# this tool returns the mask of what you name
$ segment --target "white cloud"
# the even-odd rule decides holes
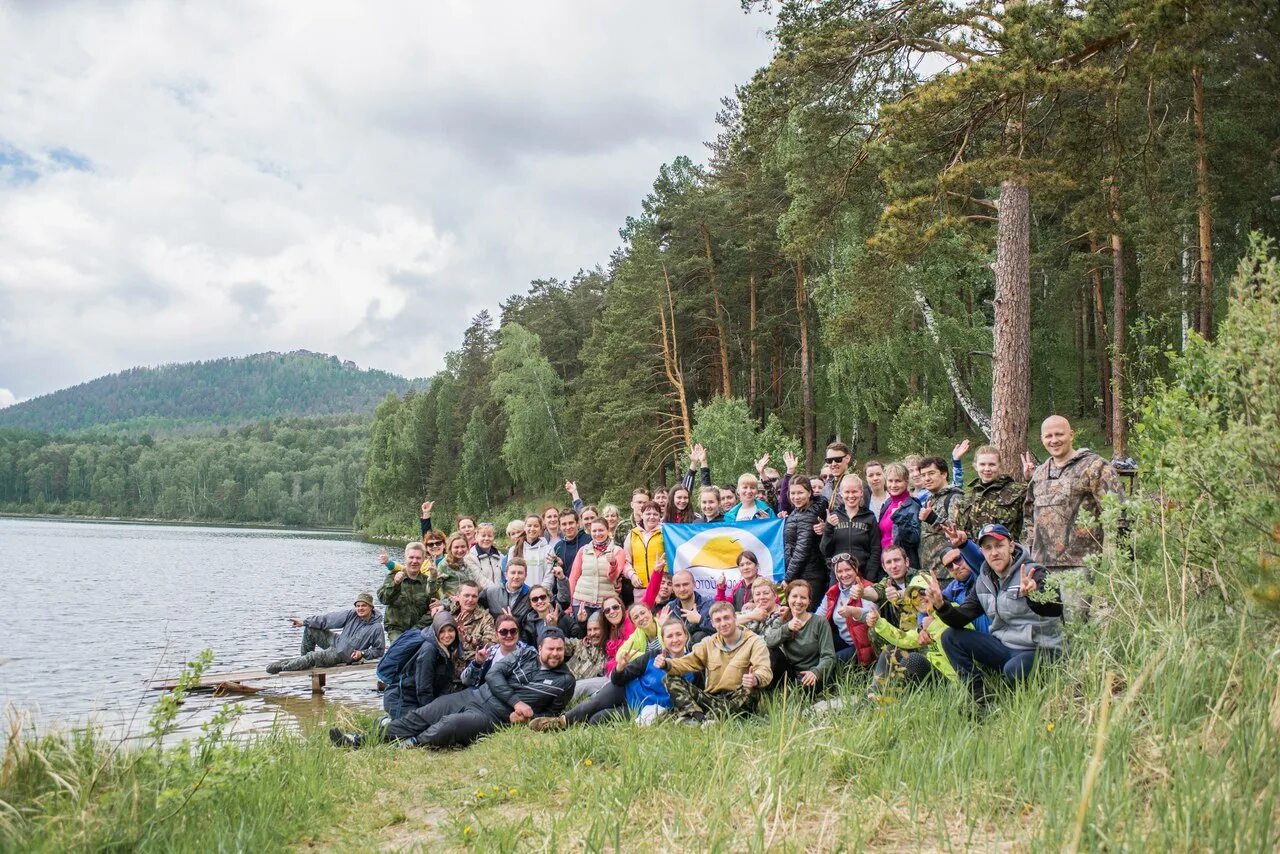
[[[8,388],[0,388],[0,409],[2,409],[12,405],[17,402],[17,397]]]
[[[702,158],[719,100],[769,58],[763,18],[743,16],[733,2],[612,4],[544,3],[406,3],[394,5],[221,3],[35,4],[0,6],[0,11],[0,283],[0,380],[24,397],[134,365],[295,348],[313,349],[415,376],[435,371],[473,313],[545,276],[565,276],[608,259],[624,217],[636,211],[660,164],[682,154]]]

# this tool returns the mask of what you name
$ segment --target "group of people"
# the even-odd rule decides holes
[[[1066,652],[1064,621],[1084,617],[1089,601],[1053,579],[1087,574],[1087,559],[1104,546],[1099,516],[1107,494],[1123,497],[1116,469],[1096,453],[1076,446],[1069,421],[1054,415],[1040,425],[1046,461],[1018,460],[1025,480],[1012,477],[995,447],[979,447],[972,458],[976,476],[964,484],[965,441],[949,458],[910,456],[897,463],[866,462],[856,473],[849,448],[839,441],[828,445],[819,476],[800,475],[790,453],[780,474],[765,456],[731,488],[714,485],[703,447],[691,449],[692,467],[674,488],[634,489],[627,519],[614,506],[585,506],[573,482],[564,484],[571,502],[508,524],[509,548],[497,549],[495,525],[463,516],[448,537],[433,528],[431,501],[421,505],[423,538],[406,545],[402,561],[380,556],[388,574],[377,593],[383,612],[362,592],[352,608],[294,622],[305,629],[301,656],[272,663],[268,670],[297,669],[376,660],[385,713],[378,736],[408,747],[463,745],[500,727],[523,723],[542,731],[630,718],[644,725],[662,717],[693,723],[753,712],[763,695],[780,690],[817,696],[842,673],[867,674],[859,694],[878,700],[919,683],[950,680],[967,685],[979,707],[986,707],[993,676],[1011,684]],[[743,521],[782,517],[784,561],[780,585],[761,573],[759,556],[746,550],[737,558],[738,580],[700,591],[690,571],[668,572],[661,523]],[[333,730],[334,743],[358,747],[362,736]]]

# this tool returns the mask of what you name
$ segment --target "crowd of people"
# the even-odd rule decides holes
[[[964,683],[981,709],[988,705],[993,678],[1013,685],[1066,652],[1065,620],[1086,618],[1089,601],[1067,577],[1088,574],[1087,559],[1104,547],[1099,515],[1106,495],[1124,496],[1114,466],[1087,448],[1076,448],[1070,423],[1053,415],[1040,426],[1047,460],[1020,459],[1023,480],[1010,476],[996,448],[981,446],[972,457],[976,476],[964,483],[965,441],[949,457],[913,456],[894,462],[869,461],[856,471],[848,445],[828,444],[819,475],[798,474],[796,456],[787,453],[780,473],[765,456],[731,485],[716,486],[703,447],[691,448],[691,467],[674,487],[635,488],[625,517],[615,505],[586,506],[573,482],[566,482],[568,504],[512,521],[505,528],[510,547],[499,550],[495,524],[462,516],[448,535],[434,528],[431,501],[421,504],[422,538],[405,545],[402,560],[381,555],[387,574],[376,596],[361,592],[351,608],[294,621],[303,631],[301,655],[272,663],[269,672],[375,661],[385,712],[377,736],[404,746],[456,747],[504,726],[526,725],[537,731],[631,719],[644,726],[662,718],[693,724],[753,712],[763,695],[785,688],[817,698],[843,674],[873,701],[933,680]],[[762,574],[759,555],[746,550],[737,558],[738,580],[701,589],[689,570],[668,571],[661,523],[742,521],[781,517],[784,555],[781,584]],[[332,730],[335,744],[359,747],[363,735]]]

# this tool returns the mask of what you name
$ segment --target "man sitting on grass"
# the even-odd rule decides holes
[[[282,659],[268,665],[265,670],[273,675],[282,671],[294,671],[351,664],[379,659],[385,650],[385,639],[382,615],[375,611],[372,595],[366,592],[358,595],[354,602],[354,607],[302,619],[290,618],[292,626],[304,628],[300,656]]]
[[[564,665],[565,636],[558,628],[548,628],[542,635],[538,649],[524,648],[504,658],[490,669],[481,688],[448,694],[391,722],[384,720],[381,735],[403,747],[426,746],[439,748],[468,745],[506,725],[526,724],[535,717],[561,716],[574,692],[575,678]],[[336,727],[330,730],[331,741],[338,746],[359,747],[363,741],[361,735],[344,733]]]
[[[713,718],[726,718],[753,711],[760,690],[768,686],[773,677],[768,650],[762,638],[748,630],[739,628],[732,603],[721,601],[712,605],[709,615],[715,634],[697,643],[689,654],[672,660],[661,654],[653,660],[654,666],[667,672],[665,681],[675,715],[686,721],[697,723]],[[684,674],[703,672],[705,690],[680,677]]]
[[[960,604],[947,603],[935,575],[928,575],[928,597],[937,617],[952,628],[962,628],[984,614],[990,618],[990,634],[973,631],[946,632],[941,639],[941,646],[958,675],[967,683],[980,708],[989,704],[981,667],[999,672],[1007,682],[1013,683],[1028,676],[1037,661],[1057,659],[1064,651],[1063,608],[1060,595],[1041,595],[1045,573],[1044,568],[1030,561],[1025,546],[1014,542],[1004,525],[989,524],[980,531],[977,539],[983,559],[973,595]],[[973,550],[972,542],[966,542],[961,550]]]

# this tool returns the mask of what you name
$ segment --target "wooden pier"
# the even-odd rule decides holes
[[[372,671],[376,670],[377,661],[356,664],[294,671],[282,671],[274,675],[260,669],[204,674],[199,681],[193,684],[189,690],[219,690],[231,693],[256,693],[258,689],[246,683],[309,677],[313,693],[323,693],[327,675]],[[171,690],[178,686],[178,679],[158,679],[147,682],[152,690]]]

